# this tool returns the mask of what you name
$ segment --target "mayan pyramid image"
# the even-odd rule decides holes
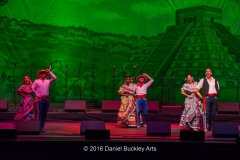
[[[153,86],[156,90],[156,94],[160,92],[163,79],[164,81],[164,93],[167,93],[168,87],[174,85],[178,92],[184,81],[186,75],[189,71],[193,75],[196,81],[204,77],[205,69],[208,67],[212,68],[214,77],[216,77],[220,83],[222,93],[227,95],[229,91],[232,93],[236,93],[237,82],[240,75],[240,45],[239,36],[233,35],[229,27],[224,25],[222,22],[222,10],[220,9],[206,6],[197,6],[199,7],[194,7],[182,9],[176,11],[176,25],[168,26],[165,33],[157,35],[156,39],[148,42],[148,45],[139,49],[137,53],[129,55],[130,56],[129,60],[124,63],[124,71],[120,69],[116,70],[115,79],[115,86],[119,86],[122,82],[123,73],[127,75],[134,75],[135,77],[142,72],[146,72],[154,78],[155,82]],[[170,95],[173,92],[172,89]],[[164,96],[166,100],[166,95],[164,95]]]

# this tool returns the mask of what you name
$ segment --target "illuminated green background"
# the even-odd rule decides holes
[[[14,100],[14,72],[16,79],[16,88],[21,84],[24,75],[28,75],[35,79],[37,70],[49,68],[51,62],[53,66],[53,71],[58,78],[51,88],[51,102],[62,102],[66,99],[80,99],[80,89],[82,98],[91,103],[93,98],[96,105],[101,104],[102,99],[120,99],[117,90],[123,82],[124,76],[129,75],[134,77],[141,72],[146,72],[154,77],[155,81],[148,92],[148,100],[160,100],[165,104],[174,105],[174,89],[172,79],[173,73],[176,84],[176,104],[182,105],[184,97],[180,95],[180,88],[184,82],[185,76],[189,69],[197,81],[199,77],[204,77],[205,67],[212,67],[214,72],[220,83],[222,90],[218,101],[237,101],[237,78],[240,74],[240,61],[239,57],[240,53],[240,35],[240,6],[238,0],[135,0],[128,1],[118,0],[43,0],[39,1],[29,0],[0,0],[0,46],[0,53],[1,99]],[[201,5],[222,9],[222,26],[211,25],[207,26],[204,20],[193,23],[188,23],[181,28],[176,22],[176,11],[183,8],[196,7]],[[193,39],[197,40],[201,38],[203,33],[193,34],[199,23],[204,24],[203,30],[213,30],[212,39],[207,38],[206,42],[202,41],[198,44],[200,52],[197,47],[187,48]],[[176,38],[175,32],[179,34],[179,41],[171,43],[171,37]],[[169,40],[169,48],[175,48],[171,53],[167,51],[163,53],[168,45]],[[162,80],[164,72],[164,87],[162,96]],[[204,50],[205,42],[212,47]],[[171,57],[165,62],[162,58],[169,55]],[[214,51],[214,45],[223,49]],[[227,34],[221,33],[222,28]],[[68,90],[66,97],[66,85]],[[226,32],[224,29],[231,29]],[[219,52],[220,56],[214,53]]]

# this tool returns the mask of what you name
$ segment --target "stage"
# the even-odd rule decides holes
[[[182,128],[177,124],[171,124],[171,136],[147,136],[146,129],[145,127],[138,128],[134,127],[125,127],[121,125],[116,123],[112,123],[108,122],[109,123],[105,123],[106,129],[106,130],[110,130],[110,139],[119,140],[133,140],[133,139],[137,141],[141,140],[150,141],[179,141],[179,133]],[[85,136],[84,135],[80,135],[80,131],[81,123],[79,122],[47,122],[45,126],[45,128],[47,132],[43,132],[39,135],[18,135],[17,137],[17,141],[34,140],[40,141],[45,140],[57,138],[67,139],[68,138],[72,139],[85,140]],[[236,138],[213,138],[212,135],[212,131],[211,133],[210,131],[205,133],[205,141],[210,142],[210,141],[214,142],[214,141],[218,142],[220,141],[233,142],[235,143]],[[12,128],[12,122],[0,122],[0,127],[3,128]],[[239,129],[240,131],[240,127],[239,125]]]
[[[214,138],[211,131],[205,133],[205,141],[180,141],[180,132],[181,128],[178,123],[181,115],[166,115],[153,113],[149,113],[147,117],[147,121],[162,122],[171,122],[171,136],[147,136],[146,128],[124,127],[116,123],[117,113],[103,113],[99,110],[95,110],[87,113],[77,112],[72,112],[54,111],[48,113],[47,120],[45,127],[47,132],[44,132],[39,135],[17,135],[17,139],[4,139],[0,140],[2,153],[0,155],[1,160],[4,159],[19,159],[19,155],[26,149],[31,156],[39,155],[35,159],[78,159],[82,158],[105,159],[128,159],[132,158],[145,159],[151,156],[151,159],[157,159],[161,158],[170,159],[184,159],[219,158],[236,159],[240,152],[239,147],[236,143],[236,138]],[[110,140],[85,140],[85,135],[80,135],[81,121],[105,121],[106,130],[110,130]],[[12,120],[16,112],[0,112],[0,128],[12,128]],[[216,122],[235,122],[239,124],[240,118],[239,114],[216,114]],[[196,156],[185,158],[187,153]],[[101,157],[105,155],[109,157]],[[240,126],[237,127],[240,131]]]
[[[239,155],[239,149],[236,144],[236,138],[212,138],[212,132],[205,133],[205,141],[201,142],[185,141],[180,141],[179,133],[181,129],[178,124],[171,124],[171,136],[146,136],[146,128],[132,128],[130,127],[126,128],[118,124],[109,122],[105,124],[107,130],[110,130],[110,140],[106,141],[97,141],[85,140],[85,136],[80,135],[81,122],[47,122],[45,128],[47,132],[36,135],[18,135],[17,139],[9,140],[1,140],[1,150],[4,151],[0,156],[8,160],[11,152],[20,154],[23,149],[31,152],[31,155],[37,154],[38,149],[42,150],[47,149],[46,153],[48,156],[39,154],[39,157],[46,157],[42,159],[56,158],[61,159],[74,159],[75,156],[81,157],[92,157],[98,159],[123,159],[124,155],[132,157],[137,157],[144,160],[149,155],[165,157],[169,159],[177,158],[182,159],[186,152],[190,152],[198,154],[203,154],[194,159],[209,157],[218,157],[232,159]],[[6,128],[12,128],[12,122],[1,122],[0,126]],[[107,158],[100,157],[96,158],[96,155],[101,155],[105,152],[106,155],[114,156],[111,158],[107,157]],[[19,158],[19,155],[12,154],[11,157]],[[150,159],[159,159],[156,156]],[[140,147],[145,148],[140,151]]]
[[[48,122],[76,122],[94,120],[98,120],[108,122],[116,122],[117,118],[117,112],[104,113],[99,109],[97,110],[91,110],[85,113],[86,112],[65,112],[62,110],[55,110],[48,112],[47,119]],[[165,121],[173,123],[179,123],[180,117],[180,115],[170,114],[152,113],[148,113],[147,117],[147,121]],[[235,122],[240,124],[240,115],[238,114],[216,114],[215,119],[216,122]],[[8,111],[10,112],[0,112],[0,121],[3,122],[12,122],[16,112],[12,111]]]

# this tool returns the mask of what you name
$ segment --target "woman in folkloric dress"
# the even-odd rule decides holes
[[[118,114],[117,122],[118,124],[122,124],[126,127],[131,126],[136,127],[137,123],[136,105],[134,90],[134,83],[132,83],[132,79],[130,76],[126,76],[128,77],[125,77],[125,81],[123,85],[119,88],[118,92],[121,96],[121,105]]]
[[[202,105],[201,101],[199,97],[196,93],[195,90],[197,83],[198,82],[194,82],[192,75],[188,74],[186,78],[186,83],[182,86],[181,90],[181,94],[185,95],[186,96],[184,104],[185,106],[184,110],[181,116],[180,122],[180,126],[186,128],[191,128],[191,129],[196,131],[203,127],[203,120],[202,111],[201,107]]]
[[[20,105],[16,114],[14,118],[14,121],[13,126],[16,127],[16,121],[28,121],[35,120],[34,111],[34,102],[32,96],[33,92],[31,88],[32,83],[31,79],[27,76],[24,76],[24,84],[23,84],[17,89],[16,94],[17,94],[23,97],[22,98],[20,101]]]

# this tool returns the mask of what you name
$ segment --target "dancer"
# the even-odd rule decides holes
[[[16,122],[19,121],[30,121],[35,119],[34,114],[33,106],[34,104],[32,96],[32,93],[34,93],[31,88],[32,83],[31,79],[27,76],[24,76],[24,84],[23,84],[17,89],[16,94],[17,94],[23,97],[22,98],[20,101],[20,105],[16,114],[14,118],[14,121],[13,126],[16,127]]]
[[[206,117],[207,129],[208,131],[212,131],[213,124],[215,115],[217,108],[217,96],[220,89],[218,81],[214,78],[212,76],[212,72],[211,68],[207,68],[205,73],[206,77],[206,78],[201,79],[195,89],[197,93],[198,91],[198,90],[202,89],[201,92],[204,97],[203,102],[203,110],[206,111]]]
[[[186,83],[182,86],[181,90],[181,94],[185,95],[186,97],[184,103],[185,108],[181,116],[180,122],[180,126],[186,128],[190,128],[195,131],[198,131],[203,125],[203,117],[201,114],[201,104],[202,104],[199,96],[196,94],[195,89],[197,85],[197,82],[194,82],[194,80],[191,74],[188,74],[185,80],[186,80]]]
[[[42,70],[36,73],[39,78],[34,81],[32,85],[32,89],[35,93],[38,98],[38,106],[37,104],[38,112],[37,110],[38,116],[38,120],[42,121],[41,122],[41,130],[42,132],[46,132],[46,130],[44,128],[45,123],[48,110],[49,106],[49,92],[50,84],[55,81],[57,77],[48,69],[44,70]],[[52,78],[51,79],[47,79],[47,78],[49,75],[50,74]]]
[[[118,124],[122,124],[126,127],[131,126],[131,127],[135,126],[135,127],[137,126],[136,105],[134,90],[134,85],[132,82],[132,78],[129,76],[127,76],[126,75],[124,84],[119,88],[118,92],[121,96],[121,105],[119,109],[117,121]]]
[[[136,81],[137,79],[137,85],[134,86],[134,90],[136,91],[136,96],[137,114],[137,128],[140,128],[141,126],[146,127],[146,119],[148,107],[147,104],[147,97],[146,99],[147,92],[147,88],[152,84],[154,80],[148,75],[146,73],[142,73],[144,74],[137,76]],[[141,107],[142,105],[143,113],[142,118],[142,122],[140,125],[140,115]],[[144,84],[144,82],[148,79],[150,79],[150,81]]]
[[[34,99],[34,114],[35,120],[37,120],[38,112],[37,106],[38,104],[38,98],[37,95]]]

